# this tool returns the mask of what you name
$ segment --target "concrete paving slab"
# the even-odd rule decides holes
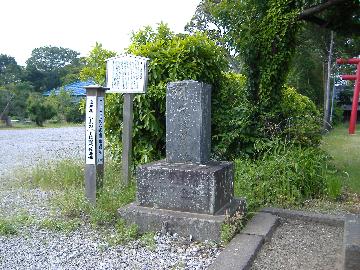
[[[344,270],[359,270],[360,268],[360,215],[347,215],[345,219],[344,232]]]
[[[265,241],[269,240],[271,237],[274,231],[277,227],[279,223],[279,217],[276,216],[268,213],[257,213],[247,224],[245,228],[240,233],[245,234],[256,235],[264,237]]]
[[[260,249],[265,239],[261,236],[244,234],[238,234],[228,245],[220,254],[215,261],[209,268],[209,270],[246,270],[250,268],[253,261],[257,253]]]

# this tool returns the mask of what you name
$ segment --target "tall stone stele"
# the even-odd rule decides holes
[[[245,207],[244,201],[234,198],[233,178],[234,172],[232,162],[210,160],[211,140],[211,86],[206,84],[193,81],[182,81],[168,84],[166,98],[166,159],[139,166],[137,170],[137,202],[119,210],[119,214],[129,223],[136,223],[141,231],[149,231],[165,230],[183,235],[192,235],[195,240],[210,240],[219,241],[221,228],[227,217],[238,211],[243,211]]]

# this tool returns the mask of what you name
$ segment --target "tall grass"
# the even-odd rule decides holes
[[[131,202],[135,199],[135,185],[133,182],[126,188],[121,182],[119,165],[112,162],[107,162],[105,166],[105,172],[103,186],[97,193],[96,206],[92,206],[85,198],[84,183],[84,165],[81,161],[67,160],[63,160],[57,162],[39,165],[29,174],[28,183],[31,187],[38,187],[43,189],[52,191],[56,194],[53,201],[55,206],[59,209],[63,217],[71,219],[82,219],[88,221],[95,226],[115,223],[117,209]]]
[[[260,158],[256,160],[244,159],[238,159],[235,163],[235,194],[246,198],[250,209],[255,209],[260,206],[271,205],[286,207],[300,204],[306,199],[328,196],[335,198],[341,195],[341,187],[334,177],[336,173],[329,164],[329,157],[321,149],[312,147],[304,148],[279,142],[276,146],[272,148]]]

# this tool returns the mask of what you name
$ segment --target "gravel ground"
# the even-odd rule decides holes
[[[259,253],[253,264],[251,270],[279,270],[283,269],[290,270],[336,270],[341,269],[341,259],[343,232],[343,227],[335,227],[326,225],[311,223],[295,220],[287,220],[282,222],[281,226],[276,230],[270,242],[265,244]]]
[[[85,129],[82,127],[67,127],[65,128],[24,129],[16,130],[0,130],[0,177],[11,174],[18,168],[28,167],[36,164],[39,162],[45,162],[49,160],[69,158],[75,158],[80,159],[84,157],[84,145]]]
[[[84,226],[69,235],[62,233],[56,233],[40,229],[35,226],[22,227],[19,234],[15,236],[0,236],[0,269],[117,269],[206,269],[219,253],[221,249],[210,244],[204,244],[193,242],[175,235],[158,234],[155,238],[156,244],[154,249],[142,247],[138,241],[134,241],[124,246],[110,246],[100,233]],[[0,216],[9,216],[24,212],[37,219],[48,217],[50,211],[49,200],[52,195],[39,189],[28,190],[23,188],[9,187],[8,182],[14,179],[14,175],[17,170],[30,167],[39,163],[51,160],[69,158],[82,159],[84,155],[84,128],[79,127],[63,128],[30,129],[16,130],[0,130]]]

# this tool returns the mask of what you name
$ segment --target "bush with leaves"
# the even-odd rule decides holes
[[[264,121],[265,125],[264,130],[268,138],[279,137],[283,138],[287,141],[291,141],[296,144],[304,146],[315,146],[319,145],[321,138],[321,124],[320,113],[313,102],[309,98],[298,93],[295,88],[286,86],[282,88],[280,102],[273,109],[270,113],[265,114]]]
[[[312,102],[299,94],[293,88],[283,88],[282,96],[278,97],[281,101],[278,107],[274,107],[263,122],[275,125],[284,123],[283,119],[297,119],[292,121],[294,127],[291,132],[283,126],[275,136],[256,121],[258,112],[251,100],[250,94],[246,89],[246,79],[243,75],[232,73],[227,73],[228,65],[224,51],[204,35],[199,33],[193,35],[173,34],[165,24],[160,24],[156,31],[147,26],[133,35],[131,44],[128,49],[129,53],[150,58],[148,89],[146,95],[135,95],[134,100],[133,150],[135,164],[144,163],[165,157],[165,108],[166,86],[168,82],[183,80],[198,80],[212,85],[212,152],[215,158],[222,159],[233,159],[243,155],[248,156],[263,151],[269,141],[275,137],[285,137],[312,145],[314,136],[308,138],[309,134],[316,130],[315,125],[308,127],[309,121],[299,121],[307,115],[314,117],[317,113],[316,109]],[[123,101],[121,95],[113,94],[106,96],[106,115],[105,130],[112,154],[116,157],[120,157],[121,150],[122,108]],[[88,64],[81,73],[83,79],[92,78],[98,83],[105,83],[106,58],[115,54],[104,49],[98,43],[86,60]]]
[[[168,82],[184,80],[195,80],[211,84],[213,88],[212,95],[214,100],[218,94],[219,82],[223,76],[222,71],[226,70],[228,65],[222,49],[201,33],[191,36],[181,34],[177,35],[170,31],[166,25],[160,24],[156,31],[148,27],[135,33],[132,38],[132,43],[128,49],[129,53],[150,58],[148,88],[145,95],[135,95],[134,100],[133,150],[135,163],[143,163],[162,158],[165,154],[165,108],[166,86]],[[122,96],[115,94],[106,96],[106,133],[112,152],[116,157],[120,156],[121,147],[122,109]],[[105,61],[103,61],[101,73],[98,68],[97,73],[105,75]],[[104,77],[96,77],[99,83],[104,82]],[[216,107],[213,107],[213,116],[217,113]],[[215,127],[213,135],[217,136],[216,131],[220,129]],[[94,57],[93,51],[88,58]],[[87,59],[89,63],[96,60]]]
[[[30,119],[35,122],[38,126],[43,126],[43,123],[47,120],[51,119],[56,113],[54,108],[49,102],[48,103],[44,97],[37,93],[32,93],[29,97],[27,101],[27,109]]]
[[[57,121],[75,122],[82,122],[84,118],[84,114],[80,110],[80,106],[77,101],[76,102],[70,94],[70,93],[66,91],[62,88],[57,95],[55,92],[51,93],[49,97],[47,97],[47,102],[52,105],[55,110],[56,114],[53,119]]]
[[[341,193],[341,184],[334,186],[334,180],[338,183],[334,177],[335,171],[329,163],[330,157],[318,147],[303,147],[289,143],[287,144],[280,140],[273,140],[271,145],[268,145],[268,149],[257,160],[245,159],[240,159],[236,160],[235,165],[236,166],[234,187],[236,196],[245,197],[249,206],[252,210],[265,205],[274,205],[284,207],[299,204],[306,199],[317,198],[327,195],[333,198],[338,197]]]

